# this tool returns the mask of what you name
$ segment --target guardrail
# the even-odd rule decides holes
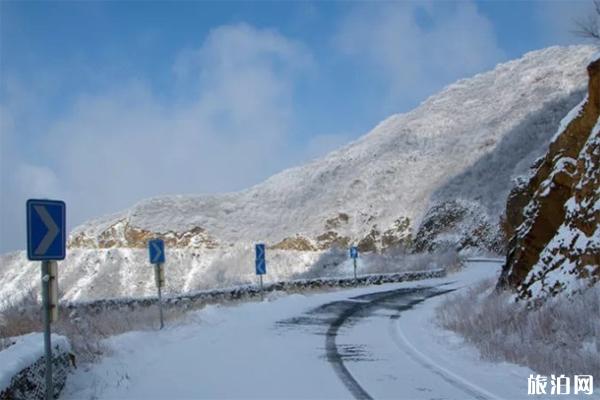
[[[493,258],[479,257],[476,257],[472,258],[468,258],[467,257],[466,262],[488,262],[503,263],[506,261],[505,258]]]
[[[447,272],[443,269],[435,269],[437,270],[383,274],[373,274],[360,276],[356,279],[352,278],[323,278],[283,281],[264,284],[263,292],[283,291],[290,292],[303,292],[337,287],[342,288],[358,287],[365,286],[444,277]],[[261,296],[260,288],[255,285],[243,285],[238,287],[200,291],[174,296],[166,296],[163,300],[164,307],[175,307],[183,304],[187,306],[195,305],[199,303],[210,304],[226,301],[234,301]],[[105,299],[92,301],[62,303],[61,306],[67,308],[88,311],[102,309],[113,309],[143,307],[151,306],[157,304],[157,298],[149,297],[129,298]]]

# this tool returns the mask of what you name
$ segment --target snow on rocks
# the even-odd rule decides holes
[[[566,115],[561,121],[558,129],[550,142],[555,142],[559,136],[563,133],[569,124],[576,118],[580,116],[583,110],[583,106],[588,102],[588,96],[586,95],[583,100]]]
[[[26,335],[10,338],[11,345],[0,352],[0,398],[42,398],[44,391],[44,375],[45,367],[43,333],[31,333]],[[54,371],[53,372],[57,394],[65,383],[67,370],[69,370],[71,361],[69,355],[71,348],[67,337],[53,334],[51,338],[52,342]]]
[[[575,107],[563,121],[563,126],[551,144],[545,157],[538,165],[526,184],[510,197],[507,206],[508,232],[514,232],[510,243],[507,260],[500,282],[517,290],[519,297],[538,300],[561,293],[570,294],[578,292],[582,287],[596,284],[600,279],[600,130],[600,60],[596,60],[587,67],[589,75],[589,90],[585,102]]]

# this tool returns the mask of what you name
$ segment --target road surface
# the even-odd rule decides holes
[[[496,396],[428,360],[426,356],[414,349],[401,331],[399,322],[403,313],[430,298],[446,294],[454,290],[441,285],[437,287],[431,286],[395,289],[364,294],[324,304],[310,311],[300,318],[292,318],[278,323],[285,326],[313,326],[318,333],[320,327],[325,337],[325,357],[349,392],[356,399],[383,398],[394,392],[405,398],[474,399],[495,399]],[[416,369],[420,371],[418,383],[414,377]],[[373,379],[374,371],[380,371],[379,375]]]
[[[162,331],[133,332],[109,339],[105,344],[109,350],[102,361],[90,367],[80,369],[69,379],[63,397],[80,399],[149,398],[306,399],[388,398],[403,399],[471,399],[526,398],[528,369],[507,364],[500,365],[481,362],[472,348],[440,335],[432,322],[434,305],[454,290],[458,290],[475,280],[497,274],[497,266],[479,263],[470,270],[444,278],[307,295],[273,294],[263,302],[251,302],[233,306],[210,306],[193,313],[183,321]]]

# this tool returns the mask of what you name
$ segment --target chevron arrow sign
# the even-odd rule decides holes
[[[44,261],[53,260],[64,260],[66,253],[66,206],[64,201],[36,199],[30,199],[26,201],[27,223],[27,249],[28,259],[33,261],[38,260]]]

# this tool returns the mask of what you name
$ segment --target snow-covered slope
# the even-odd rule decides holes
[[[120,222],[142,230],[161,233],[174,232],[182,233],[200,227],[219,244],[262,240],[273,244],[287,237],[299,234],[313,239],[327,231],[326,222],[343,214],[349,217],[339,223],[336,232],[353,240],[360,239],[376,226],[380,232],[392,228],[398,218],[409,217],[412,228],[427,209],[434,193],[439,190],[442,198],[471,197],[474,191],[491,213],[498,215],[504,204],[510,176],[528,167],[532,152],[536,154],[565,112],[581,100],[586,81],[585,66],[593,50],[587,47],[554,48],[528,53],[521,59],[500,65],[495,70],[453,84],[409,113],[391,116],[358,140],[311,163],[279,173],[263,183],[242,192],[207,196],[171,196],[144,200],[124,212],[87,223],[75,229],[71,237],[95,243],[109,227]],[[483,187],[476,187],[477,177],[465,177],[458,182],[453,181],[470,171],[484,157],[497,157],[507,171],[495,169],[489,176],[479,178],[487,183]],[[509,153],[496,154],[495,150],[517,135],[517,155]]]
[[[460,204],[473,204],[486,215],[476,218],[488,225],[482,229],[497,232],[497,222],[514,176],[522,174],[534,159],[541,154],[563,115],[582,99],[586,84],[585,67],[594,51],[591,47],[578,46],[565,48],[555,47],[526,54],[523,58],[497,66],[494,70],[451,85],[410,112],[391,116],[366,135],[342,148],[308,164],[281,172],[260,184],[241,192],[216,195],[172,196],[144,200],[123,212],[93,220],[73,230],[69,242],[73,261],[64,262],[71,274],[67,289],[72,297],[80,297],[102,271],[106,252],[122,260],[119,268],[114,268],[119,288],[125,288],[125,293],[115,291],[114,295],[133,294],[129,282],[147,280],[138,264],[142,257],[130,257],[124,252],[144,248],[147,239],[158,234],[165,239],[169,248],[180,248],[191,261],[173,267],[182,273],[180,290],[194,289],[192,282],[203,277],[212,280],[222,272],[205,259],[249,248],[252,242],[262,241],[279,250],[305,250],[300,254],[287,256],[294,270],[304,268],[317,256],[306,253],[355,242],[364,251],[379,249],[402,242],[409,243],[418,230],[420,220],[431,207],[452,200],[466,200]],[[24,267],[23,255],[2,258],[1,278],[22,281],[27,273],[9,270]],[[456,242],[462,242],[460,235],[470,235],[462,222]],[[435,241],[436,232],[427,232],[425,236]],[[444,231],[444,238],[453,237],[451,233]],[[8,292],[0,288],[0,295]]]

